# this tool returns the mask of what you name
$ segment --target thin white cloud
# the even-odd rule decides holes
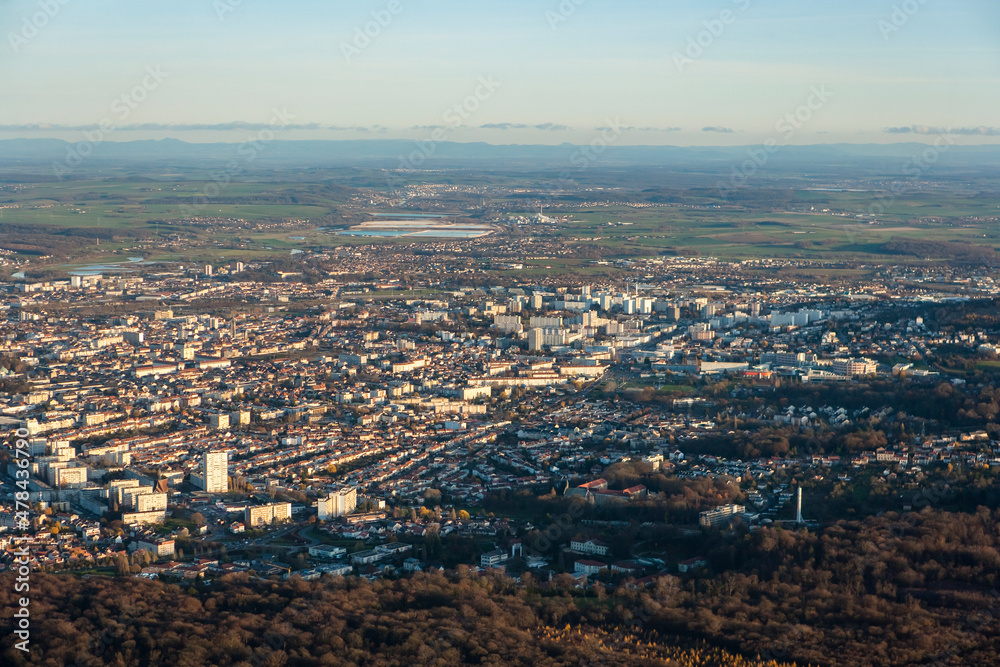
[[[552,131],[567,131],[571,129],[569,126],[550,122],[532,125],[530,124],[504,122],[506,123],[491,123],[480,125],[480,129],[495,130],[529,130]]]
[[[618,129],[629,132],[633,131],[640,132],[661,132],[665,133],[682,131],[682,128],[674,126],[668,127],[656,127],[648,126],[644,127],[628,126],[621,126],[617,128],[613,128],[608,126],[601,126],[594,128],[596,131],[614,130]]]
[[[884,129],[884,133],[891,134],[943,135],[973,136],[1000,136],[1000,128],[989,126],[961,127],[957,128],[946,128],[922,125],[913,125],[909,126],[889,127]]]

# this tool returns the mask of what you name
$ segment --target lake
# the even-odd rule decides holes
[[[388,221],[375,223],[366,223],[347,230],[336,230],[335,233],[347,236],[378,237],[402,237],[461,238],[476,238],[491,233],[492,229],[486,226],[466,225],[437,225],[412,221]]]
[[[132,271],[140,265],[149,263],[144,258],[140,257],[129,257],[127,262],[120,262],[97,264],[89,265],[68,270],[69,275],[79,276],[90,276],[113,272],[125,272]]]
[[[444,215],[428,214],[421,214],[399,213],[394,214],[384,213],[370,213],[373,217],[390,218],[398,218],[402,219],[419,218],[431,219],[449,217]]]

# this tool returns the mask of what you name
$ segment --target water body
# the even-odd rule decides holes
[[[398,237],[475,238],[492,232],[491,228],[479,226],[430,226],[424,224],[420,225],[384,225],[359,227],[346,230],[337,230],[338,234],[348,236],[377,237]]]
[[[412,233],[408,236],[444,237],[447,238],[473,238],[484,235],[492,231],[488,229],[467,230],[453,229],[432,229]]]
[[[75,276],[91,276],[106,273],[134,271],[139,265],[148,264],[142,257],[129,257],[127,262],[120,262],[88,265],[69,270],[68,273]]]
[[[834,188],[807,188],[803,191],[818,192],[870,192],[870,190],[858,189]]]
[[[414,231],[392,230],[346,230],[338,234],[348,236],[373,237],[415,237],[460,238],[475,238],[483,235],[489,232],[489,230],[462,231],[460,230],[426,230]]]
[[[392,219],[394,220],[381,220],[361,223],[358,228],[384,228],[407,227],[416,227],[425,228],[436,227],[440,224],[426,220]]]
[[[407,219],[412,218],[418,218],[431,219],[448,217],[448,216],[432,214],[419,214],[401,213],[397,214],[381,213],[369,213],[374,217]]]

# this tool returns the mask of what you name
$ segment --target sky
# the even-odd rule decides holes
[[[78,141],[98,130],[111,141],[172,137],[188,141],[242,141],[268,127],[280,139],[393,139],[534,144],[587,143],[599,137],[623,145],[700,145],[932,142],[944,132],[957,144],[1000,143],[1000,2],[993,0],[223,0],[0,0],[0,138],[49,137]]]

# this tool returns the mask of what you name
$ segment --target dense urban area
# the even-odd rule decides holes
[[[996,651],[1000,445],[1000,287],[993,258],[964,244],[937,244],[952,260],[931,260],[925,241],[889,239],[876,256],[812,256],[835,244],[793,241],[786,255],[668,247],[646,253],[627,221],[728,207],[742,214],[810,216],[816,208],[767,197],[766,204],[647,204],[641,195],[570,204],[539,199],[551,212],[513,209],[512,189],[417,186],[400,191],[359,190],[347,197],[340,226],[318,228],[308,219],[185,218],[144,233],[112,229],[82,256],[69,244],[46,259],[36,248],[60,233],[9,225],[0,295],[0,426],[3,430],[0,567],[12,573],[29,568],[34,588],[72,592],[43,621],[67,637],[47,648],[46,664],[208,664],[225,651],[234,664],[363,664],[368,652],[435,655],[447,665],[500,654],[521,664],[606,664],[628,654],[652,664],[975,664]],[[319,636],[301,600],[345,624]],[[835,243],[850,244],[884,226],[872,216]],[[98,600],[101,612],[79,625],[84,596]],[[148,634],[176,622],[187,641]],[[189,244],[196,259],[154,257]],[[210,628],[226,614],[239,626]],[[440,212],[471,202],[466,215]],[[944,629],[920,638],[929,623]]]
[[[0,112],[0,667],[997,667],[1000,656],[1000,2],[730,0],[491,2],[376,0],[357,2],[92,2],[3,0]]]

